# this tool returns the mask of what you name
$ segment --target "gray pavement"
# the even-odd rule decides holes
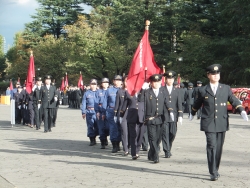
[[[86,123],[81,117],[80,110],[70,109],[66,107],[60,107],[58,114],[58,118],[56,127],[52,129],[51,133],[43,133],[42,129],[38,131],[29,127],[20,125],[10,126],[10,106],[0,105],[0,188],[44,188],[107,187],[111,188],[116,187],[181,187],[250,187],[250,122],[244,122],[241,118],[239,114],[230,114],[230,125],[231,129],[227,132],[224,147],[220,169],[221,176],[218,181],[214,182],[209,181],[209,177],[206,156],[206,145],[204,132],[200,132],[199,121],[195,119],[191,122],[188,121],[186,113],[184,117],[183,125],[179,125],[177,134],[172,151],[173,156],[169,159],[163,158],[165,154],[161,150],[160,157],[160,163],[154,164],[147,160],[147,152],[141,151],[139,160],[132,160],[130,156],[124,157],[121,152],[114,154],[111,153],[111,144],[106,150],[101,150],[99,139],[96,146],[88,147],[89,141],[86,135]]]

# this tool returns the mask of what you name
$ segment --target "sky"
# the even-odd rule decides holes
[[[0,35],[4,37],[5,37],[6,43],[6,47],[12,46],[14,41],[15,33],[19,32],[24,30],[25,26],[25,23],[28,23],[32,21],[31,15],[35,15],[36,14],[36,10],[39,6],[39,5],[36,0],[0,0]],[[91,7],[87,6],[83,6],[85,10],[85,12],[89,12],[91,8]]]

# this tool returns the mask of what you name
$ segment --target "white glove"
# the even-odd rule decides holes
[[[57,101],[58,100],[57,97],[54,97],[54,100]]]
[[[19,105],[18,108],[21,109],[21,105]]]
[[[172,121],[174,121],[174,116],[173,112],[170,112],[170,116]]]
[[[190,112],[189,119],[189,121],[192,121],[194,117]]]
[[[62,103],[61,99],[59,102],[60,106]]]
[[[114,116],[114,122],[117,123],[117,116]]]
[[[41,105],[42,104],[38,104],[38,109],[40,109]]]
[[[26,111],[27,110],[27,106],[25,106]]]
[[[183,117],[182,119],[182,117],[178,117],[178,121],[180,124],[181,126],[182,124]]]
[[[120,124],[121,123],[122,123],[123,118],[121,116],[119,119]]]
[[[34,85],[32,89],[33,92],[37,87],[37,85]]]
[[[248,117],[246,111],[242,111],[241,114],[242,118],[246,121],[248,121]]]
[[[25,109],[25,104],[23,104],[23,108]]]
[[[142,87],[142,89],[148,89],[149,87],[149,83],[145,82],[144,83]]]

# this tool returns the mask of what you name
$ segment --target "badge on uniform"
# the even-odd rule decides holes
[[[208,96],[205,96],[205,99],[208,99]]]
[[[152,95],[150,95],[150,99],[152,99]]]

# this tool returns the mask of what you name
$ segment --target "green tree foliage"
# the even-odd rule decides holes
[[[5,69],[7,68],[6,59],[6,58],[4,54],[4,46],[3,48],[4,44],[4,41],[2,36],[0,34],[0,78],[2,81],[4,74],[5,76]]]
[[[70,78],[77,80],[79,75],[79,71],[82,71],[84,77],[91,78],[112,77],[116,74],[127,73],[135,50],[144,32],[144,24],[147,19],[151,21],[149,38],[158,66],[166,65],[166,69],[171,69],[179,73],[184,80],[195,82],[196,80],[207,81],[205,67],[213,63],[220,63],[224,67],[221,76],[221,81],[232,85],[250,84],[250,65],[247,60],[250,54],[249,30],[250,6],[248,2],[244,0],[227,1],[223,0],[112,0],[81,0],[73,1],[69,0],[59,1],[39,0],[40,6],[33,22],[27,25],[24,33],[19,36],[15,47],[9,50],[7,56],[11,64],[9,75],[17,74],[20,66],[27,68],[30,46],[34,51],[36,67],[41,67],[40,75],[48,73],[54,75],[58,81],[67,71]],[[93,7],[93,11],[88,15],[84,17],[79,3],[85,3]],[[18,73],[28,72],[21,69]],[[183,57],[183,61],[178,61],[179,57]]]

